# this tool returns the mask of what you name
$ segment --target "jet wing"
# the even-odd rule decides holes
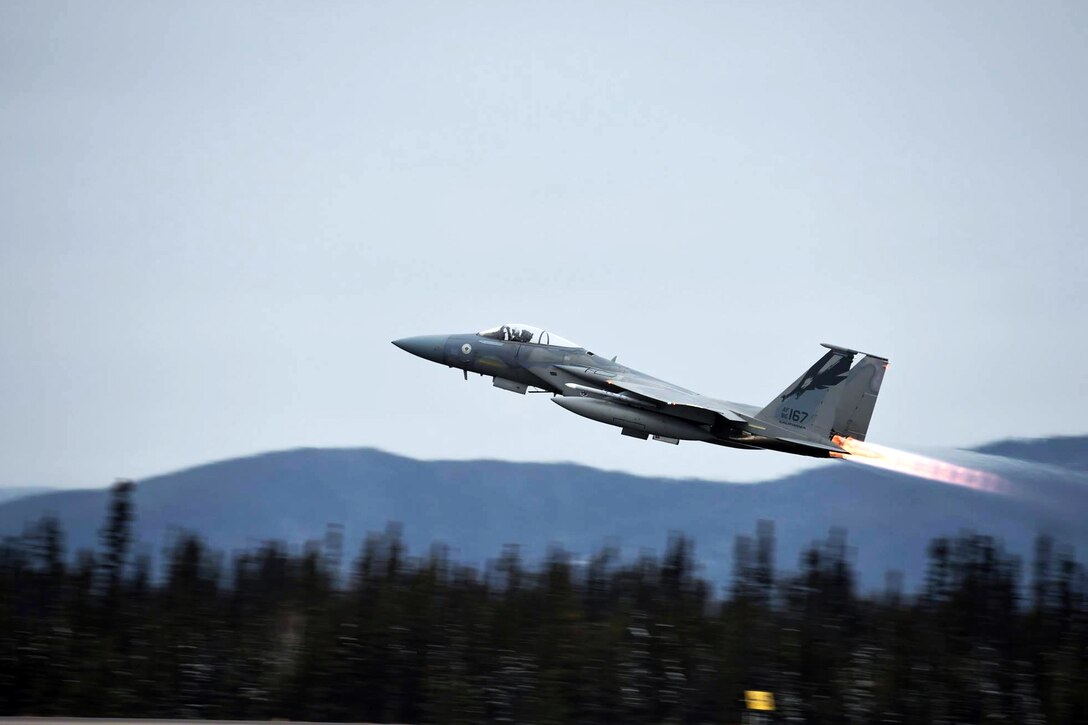
[[[626,374],[622,374],[606,382],[610,385],[671,406],[683,406],[711,411],[733,423],[742,424],[748,422],[734,408],[733,404],[718,400],[654,379],[638,379]]]
[[[716,414],[728,421],[739,425],[746,424],[748,420],[743,414],[756,415],[758,408],[736,404],[708,397],[656,378],[629,369],[618,373],[565,365],[554,366],[604,388],[616,388],[668,406],[686,407],[709,412]]]

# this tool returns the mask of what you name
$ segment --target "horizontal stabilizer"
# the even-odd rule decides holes
[[[784,442],[808,448],[830,452],[839,453],[847,453],[844,449],[829,442],[813,441],[815,440],[786,437],[778,437],[777,439]]]

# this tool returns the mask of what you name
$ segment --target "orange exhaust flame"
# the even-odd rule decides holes
[[[997,475],[931,458],[841,436],[833,436],[832,442],[844,449],[846,453],[830,453],[832,457],[838,458],[931,480],[988,492],[1009,493],[1007,483]]]

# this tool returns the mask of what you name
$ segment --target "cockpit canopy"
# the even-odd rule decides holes
[[[480,336],[498,340],[511,341],[526,343],[575,348],[583,347],[571,341],[537,327],[516,323],[511,323],[496,327],[477,333]]]

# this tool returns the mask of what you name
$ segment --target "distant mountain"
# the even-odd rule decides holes
[[[1037,439],[1022,439],[1002,441],[986,445],[976,449],[980,453],[1005,457],[1028,462],[1036,462],[1082,472],[1088,472],[1088,437],[1057,437]]]
[[[46,487],[8,487],[6,488],[0,488],[0,503],[27,496],[53,491],[54,489]]]
[[[295,545],[322,538],[329,523],[343,524],[347,554],[353,555],[368,532],[382,530],[389,521],[402,522],[411,554],[424,555],[434,542],[446,543],[457,560],[481,564],[498,555],[505,544],[519,544],[527,560],[538,560],[553,543],[582,558],[611,542],[629,556],[645,549],[661,552],[671,531],[691,535],[706,577],[723,584],[729,580],[735,536],[752,532],[759,518],[776,522],[779,569],[793,569],[803,548],[835,526],[846,528],[865,587],[880,587],[887,569],[903,571],[908,587],[918,583],[924,574],[925,548],[932,538],[969,529],[1003,538],[1008,548],[1029,560],[1033,538],[1041,531],[1088,551],[1088,476],[1079,465],[1088,437],[994,444],[985,448],[1024,458],[960,452],[974,465],[999,473],[1011,484],[1008,496],[926,481],[850,463],[835,463],[769,483],[741,484],[640,477],[568,464],[533,464],[492,461],[420,461],[369,449],[299,449],[217,462],[141,481],[136,491],[137,540],[155,556],[179,529],[195,530],[217,548],[232,550],[273,538]],[[107,490],[76,490],[29,496],[0,504],[0,536],[20,532],[25,523],[50,512],[60,517],[70,548],[95,546],[108,501]],[[1056,464],[1046,462],[1046,451],[1054,452]]]

